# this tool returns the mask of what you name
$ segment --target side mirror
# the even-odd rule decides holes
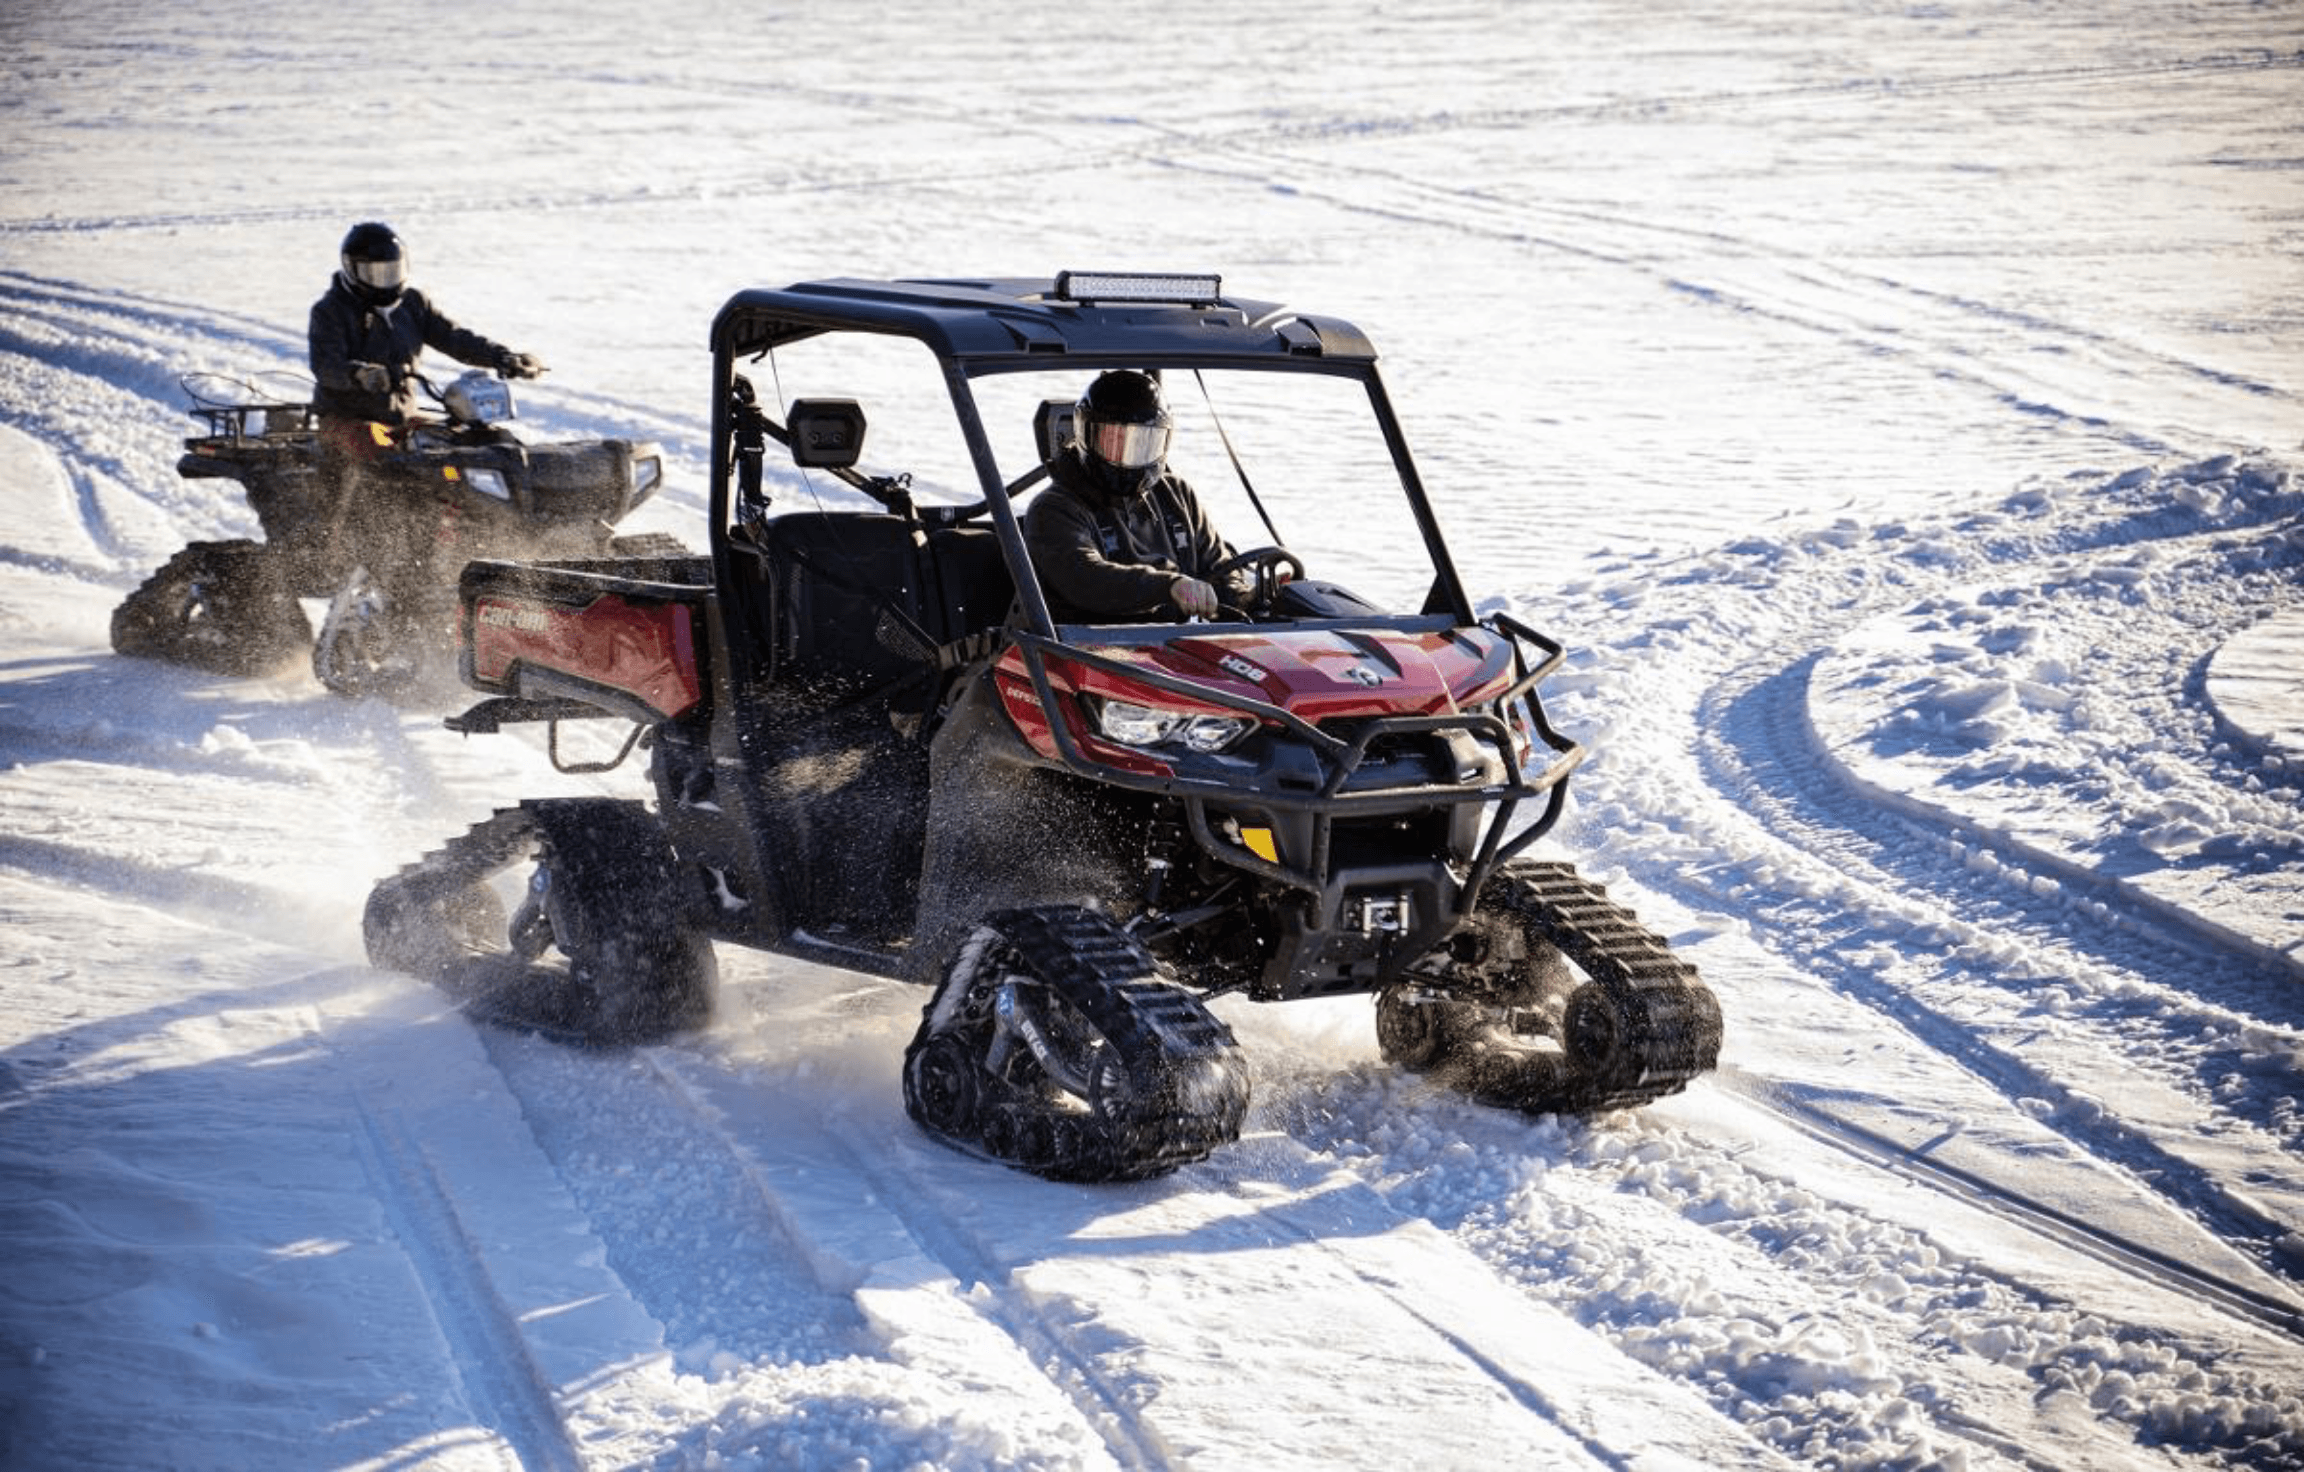
[[[802,468],[842,469],[854,466],[860,457],[866,430],[865,415],[857,401],[844,399],[801,399],[793,402],[787,419],[788,445],[794,463]]]

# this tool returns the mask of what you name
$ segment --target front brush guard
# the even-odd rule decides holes
[[[1332,734],[1275,705],[1237,696],[1022,630],[1012,634],[1044,712],[1058,757],[1070,770],[1093,781],[1178,798],[1199,844],[1223,862],[1278,883],[1332,900],[1331,841],[1335,821],[1420,807],[1496,803],[1458,893],[1476,896],[1494,866],[1523,852],[1555,824],[1565,804],[1567,776],[1584,760],[1585,748],[1553,727],[1535,689],[1565,658],[1564,646],[1501,612],[1480,624],[1510,640],[1522,672],[1493,703],[1504,708],[1521,701],[1531,729],[1555,754],[1555,761],[1533,777],[1521,770],[1506,721],[1486,712],[1372,718],[1347,739]],[[1208,820],[1207,804],[1238,805],[1243,794],[1225,782],[1186,775],[1133,773],[1095,761],[1078,742],[1047,669],[1054,657],[1283,727],[1302,741],[1322,767],[1321,786],[1313,793],[1257,792],[1257,806],[1312,815],[1313,846],[1302,864],[1272,861],[1216,839]],[[1473,787],[1433,784],[1349,792],[1346,788],[1376,742],[1387,737],[1459,731],[1497,752],[1510,780]],[[1543,798],[1544,810],[1520,832],[1505,837],[1520,803]],[[1458,627],[1451,621],[1416,620],[1440,628]]]

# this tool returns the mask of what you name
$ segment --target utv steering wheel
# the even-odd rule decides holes
[[[1297,555],[1282,546],[1273,545],[1244,551],[1225,559],[1209,570],[1206,580],[1220,588],[1230,573],[1252,567],[1255,577],[1254,588],[1251,596],[1252,610],[1270,609],[1283,582],[1306,577],[1305,566]]]

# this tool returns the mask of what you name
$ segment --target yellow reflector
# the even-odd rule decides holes
[[[381,448],[390,448],[393,443],[390,427],[380,422],[368,421],[367,427],[374,444]]]
[[[1270,828],[1249,828],[1243,827],[1240,831],[1242,842],[1253,853],[1267,862],[1278,863],[1277,849]]]
[[[442,466],[444,478],[450,481],[455,481],[460,479],[459,467],[452,465]]]

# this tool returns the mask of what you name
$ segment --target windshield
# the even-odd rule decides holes
[[[1237,551],[1280,544],[1301,558],[1308,578],[1339,584],[1387,612],[1416,613],[1424,607],[1435,572],[1363,382],[1332,374],[1230,368],[1165,370],[1160,376],[1173,427],[1167,463],[1196,493],[1220,535]],[[794,400],[815,397],[855,399],[869,424],[856,470],[869,477],[908,477],[908,490],[922,506],[975,504],[983,495],[938,360],[910,339],[841,332],[785,345],[761,362],[743,366],[764,404],[779,421]],[[1057,369],[990,373],[969,380],[1003,484],[1015,485],[1044,460],[1035,425],[1047,404],[1067,415],[1097,371],[1072,364]],[[863,507],[871,502],[824,471],[800,472],[786,465],[770,488],[776,499],[771,512]],[[1047,485],[1040,479],[1014,496],[1022,515]]]

